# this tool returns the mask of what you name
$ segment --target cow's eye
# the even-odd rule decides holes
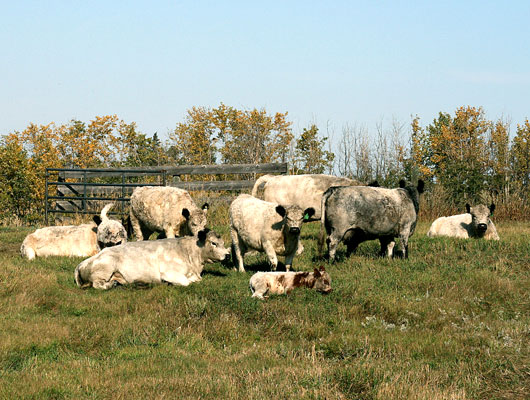
[[[217,247],[217,243],[213,242],[212,241],[212,246]]]

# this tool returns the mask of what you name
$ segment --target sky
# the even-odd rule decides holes
[[[287,112],[295,133],[315,123],[323,133],[328,128],[339,133],[344,126],[361,125],[372,131],[378,123],[388,124],[393,119],[410,125],[412,116],[419,116],[424,127],[442,112],[452,113],[461,106],[483,107],[489,119],[507,118],[515,126],[530,118],[530,2],[526,1],[273,1],[76,1],[0,1],[0,135],[23,130],[30,124],[67,123],[73,119],[88,122],[98,116],[115,114],[128,123],[135,122],[142,133],[163,137],[185,118],[187,110],[195,106],[215,108],[222,103],[240,109],[264,108],[270,113]]]

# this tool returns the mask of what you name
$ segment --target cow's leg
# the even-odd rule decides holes
[[[130,220],[136,240],[139,241],[144,240],[144,236],[140,224],[139,220],[136,218],[131,209],[130,214]],[[145,238],[148,239],[148,237]]]
[[[327,239],[328,251],[329,255],[329,259],[332,263],[334,261],[337,247],[340,242],[341,242],[342,238],[343,235],[338,235],[337,230],[333,230]]]
[[[259,299],[264,300],[264,296],[265,296],[269,289],[269,287],[265,281],[259,281],[254,283],[254,286],[251,286],[251,290],[253,291],[252,297],[255,297]]]
[[[285,258],[285,263],[286,271],[290,271],[295,254],[293,252],[292,254],[286,255]],[[298,254],[298,252],[295,253]]]
[[[410,235],[408,230],[405,231],[400,233],[399,238],[400,238],[399,245],[399,251],[398,256],[404,258],[408,258],[408,240]]]
[[[235,229],[231,229],[231,236],[232,242],[231,246],[232,256],[233,263],[238,262],[238,268],[239,272],[245,272],[243,258],[245,252],[245,248],[243,243]],[[234,271],[236,268],[234,264]]]
[[[192,281],[185,276],[184,274],[173,271],[168,271],[161,273],[161,279],[162,281],[173,285],[188,286]]]
[[[345,241],[347,248],[346,256],[348,257],[356,251],[360,242],[359,238],[357,238],[355,232],[350,230],[351,231],[346,232],[343,239]]]
[[[117,271],[113,273],[110,280],[115,282],[121,285],[125,285],[128,283],[120,272]]]
[[[266,241],[263,243],[263,247],[265,252],[268,257],[273,271],[276,271],[278,263],[278,259],[277,258],[276,253],[272,244],[270,241]]]
[[[173,227],[167,227],[164,229],[165,237],[168,238],[175,238],[175,231]]]
[[[387,236],[379,238],[381,246],[380,255],[380,256],[384,257],[386,256],[390,258],[391,258],[393,253],[393,249],[395,244],[394,238],[390,236],[391,237]]]
[[[300,255],[304,251],[304,247],[300,239],[298,242],[297,250],[296,251],[296,255]]]

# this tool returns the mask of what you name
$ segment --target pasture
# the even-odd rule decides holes
[[[525,399],[530,391],[530,227],[529,223],[496,222],[501,241],[465,240],[425,237],[430,224],[421,221],[409,244],[409,260],[376,258],[379,242],[364,242],[354,256],[345,259],[343,245],[339,249],[336,263],[329,265],[316,257],[317,223],[306,224],[301,231],[305,251],[293,261],[294,270],[309,270],[324,264],[332,278],[333,292],[326,296],[302,288],[287,296],[272,296],[264,302],[250,297],[248,281],[254,271],[267,269],[266,256],[246,257],[247,274],[238,273],[220,264],[206,265],[202,281],[187,287],[120,287],[110,291],[80,290],[73,281],[73,271],[81,259],[53,257],[30,262],[19,257],[19,246],[30,228],[0,228],[0,398],[43,399],[143,399],[148,398],[215,399]],[[229,232],[225,216],[209,223],[230,244]]]

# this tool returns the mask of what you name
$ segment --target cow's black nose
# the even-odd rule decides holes
[[[296,234],[300,233],[300,228],[296,227],[291,227],[289,230],[290,233]]]
[[[478,229],[482,231],[486,231],[487,229],[487,224],[483,223],[479,224],[478,225]]]

